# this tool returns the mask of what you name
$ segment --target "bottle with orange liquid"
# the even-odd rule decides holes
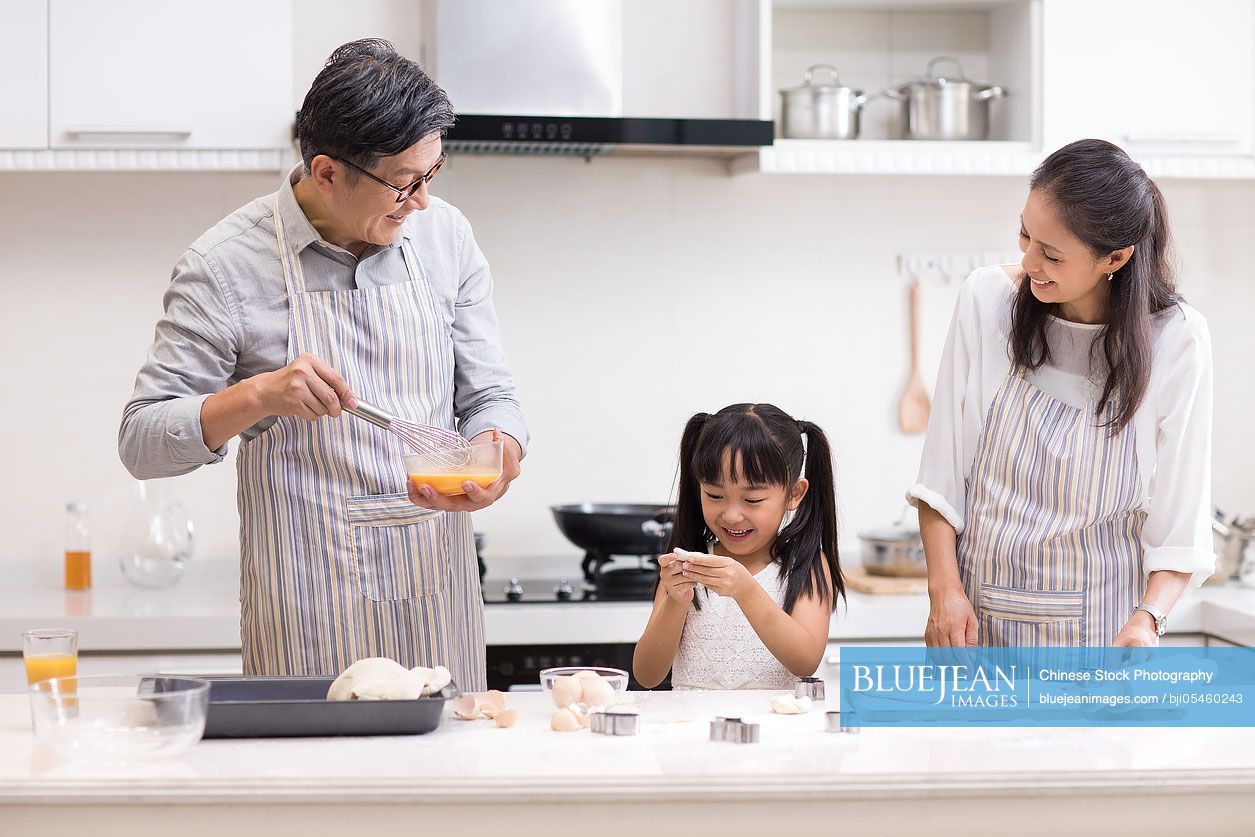
[[[66,505],[67,517],[65,548],[65,586],[66,590],[81,591],[91,589],[91,556],[90,533],[88,522],[88,506],[82,502],[71,502]]]

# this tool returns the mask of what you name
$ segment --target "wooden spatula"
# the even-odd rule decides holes
[[[899,421],[901,432],[910,434],[923,433],[927,428],[931,408],[930,399],[920,372],[918,356],[919,352],[919,283],[916,281],[911,284],[909,294],[910,324],[910,342],[911,356],[908,380],[899,404]]]

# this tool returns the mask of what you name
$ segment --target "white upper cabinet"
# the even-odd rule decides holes
[[[1141,159],[1163,156],[1245,156],[1255,153],[1255,2],[1240,0],[1045,0],[1043,7],[1043,84],[1046,151],[1081,137],[1099,137],[1116,142]]]
[[[292,8],[290,0],[215,0],[211,2],[172,2],[168,0],[48,0],[48,145],[53,149],[275,149],[290,145],[294,108],[292,102]]]
[[[0,123],[0,148],[17,149],[43,149],[48,145],[48,113],[47,34],[48,0],[7,0],[0,23],[0,106],[4,111]]]

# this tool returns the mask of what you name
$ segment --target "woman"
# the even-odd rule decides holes
[[[1020,222],[1021,265],[977,270],[962,288],[944,353],[918,479],[907,496],[919,508],[931,604],[925,639],[929,645],[1157,645],[1172,607],[1187,584],[1201,584],[1214,570],[1210,523],[1210,489],[1212,362],[1206,321],[1177,295],[1169,253],[1170,236],[1163,196],[1142,169],[1117,147],[1099,140],[1081,140],[1052,153],[1036,171]]]

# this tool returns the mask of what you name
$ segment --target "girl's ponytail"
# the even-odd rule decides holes
[[[831,449],[825,434],[815,423],[803,420],[797,422],[798,431],[808,438],[803,477],[808,481],[808,489],[793,518],[777,539],[775,552],[782,564],[782,572],[787,576],[785,611],[790,613],[797,599],[803,596],[831,597],[834,605],[838,597],[845,598],[845,586],[840,570],[838,549],[835,482],[833,474]],[[831,590],[823,571],[821,557],[827,565],[832,581]]]
[[[681,439],[676,498],[676,511],[673,519],[668,551],[680,548],[692,551],[706,552],[705,526],[701,503],[699,482],[694,472],[693,463],[699,439],[710,415],[703,412],[692,416],[687,422]]]

